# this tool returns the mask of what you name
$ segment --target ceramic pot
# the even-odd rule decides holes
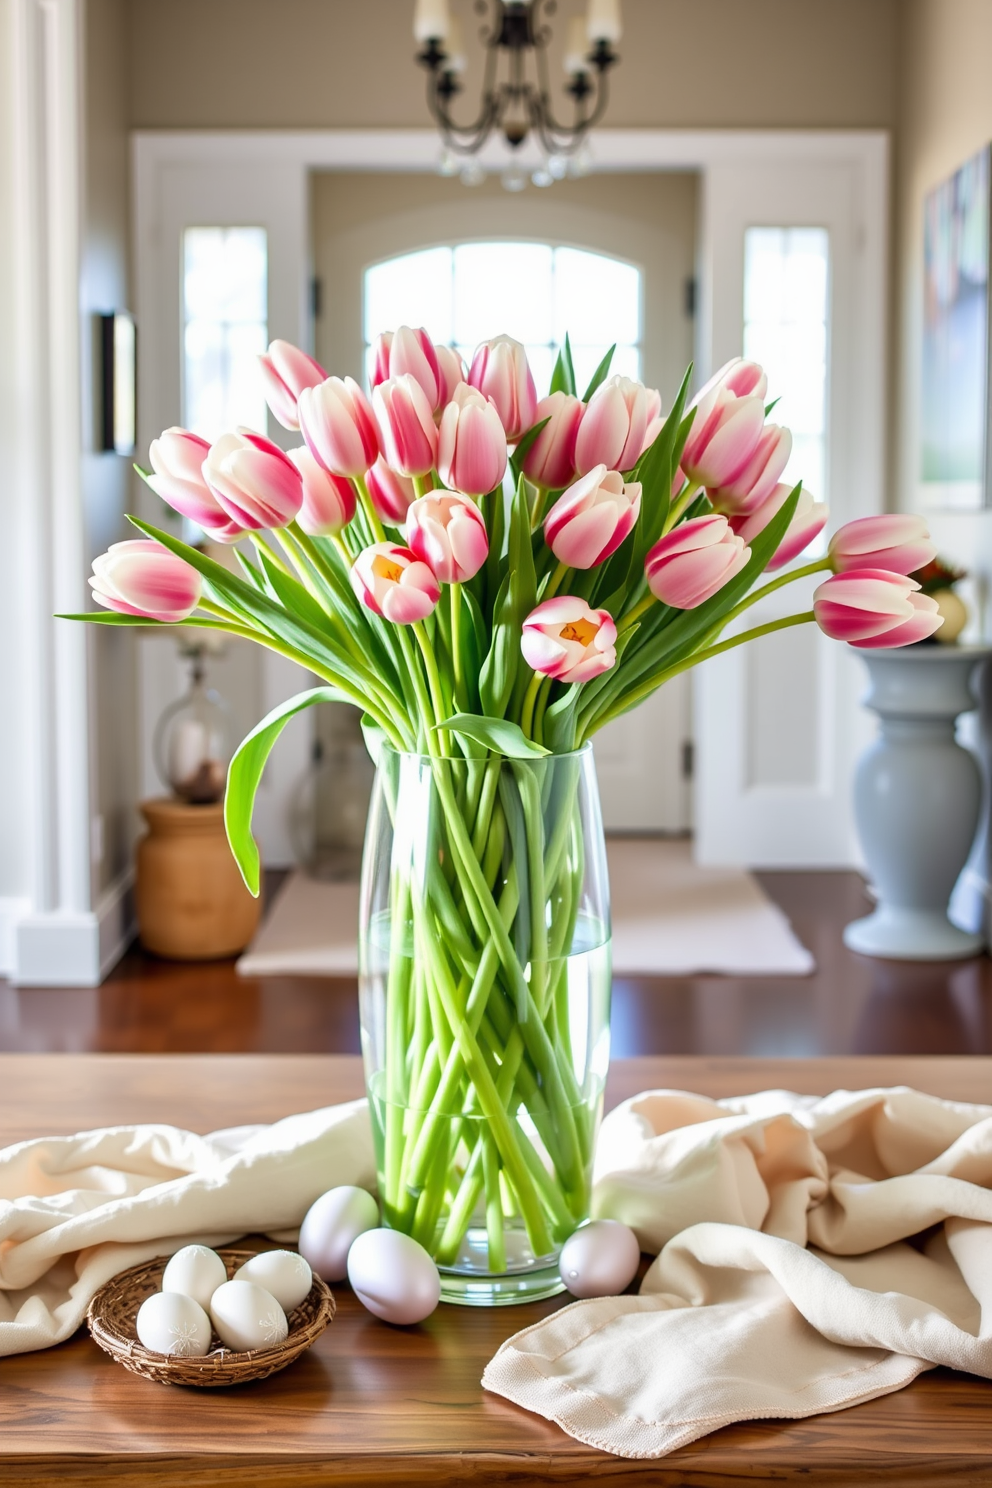
[[[982,796],[982,781],[976,758],[955,741],[956,718],[977,705],[971,686],[978,666],[992,653],[991,647],[945,647],[920,644],[890,651],[858,652],[868,667],[871,688],[865,700],[882,721],[879,737],[861,758],[854,781],[855,819],[878,904],[873,914],[846,926],[843,939],[851,949],[869,955],[910,960],[942,960],[974,956],[984,947],[983,937],[961,930],[947,918],[948,901],[975,839]]]
[[[262,902],[247,890],[230,850],[225,831],[222,804],[190,805],[174,799],[151,799],[139,806],[150,830],[138,843],[135,899],[140,939],[145,948],[160,956],[181,960],[215,959],[235,954],[246,948],[257,926]]]

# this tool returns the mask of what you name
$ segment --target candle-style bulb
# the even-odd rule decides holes
[[[581,16],[573,16],[569,21],[566,36],[566,45],[563,63],[566,74],[572,76],[589,71],[588,55],[590,42],[586,19]]]
[[[598,42],[617,43],[622,37],[622,23],[620,5],[620,0],[589,0],[587,15],[587,34],[590,42],[594,44]]]
[[[428,43],[432,41],[444,41],[448,37],[450,24],[448,0],[416,0],[413,25],[414,38],[419,43]]]
[[[447,70],[457,73],[463,72],[466,67],[466,60],[461,21],[458,16],[450,16],[445,48],[447,55],[446,65]]]

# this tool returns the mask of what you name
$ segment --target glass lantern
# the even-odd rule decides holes
[[[205,647],[194,646],[185,653],[190,663],[190,684],[187,692],[164,712],[158,723],[153,744],[154,759],[160,777],[178,799],[192,805],[214,804],[223,797],[231,754],[229,719],[227,705],[215,690],[206,685]]]

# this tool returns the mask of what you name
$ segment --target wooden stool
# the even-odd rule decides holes
[[[171,798],[142,801],[140,808],[150,830],[137,845],[136,906],[140,938],[146,949],[160,956],[180,960],[216,959],[230,956],[242,951],[252,938],[260,916],[261,900],[253,898],[244,884],[228,843],[223,822],[223,804],[191,805]]]

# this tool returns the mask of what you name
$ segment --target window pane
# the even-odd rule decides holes
[[[573,347],[578,344],[602,344],[604,349],[613,343],[637,343],[640,338],[640,272],[635,266],[597,254],[565,247],[555,250],[555,312],[554,339],[561,344],[567,331]]]
[[[635,266],[587,251],[530,242],[483,242],[419,251],[372,266],[365,273],[366,370],[371,371],[370,343],[379,332],[402,324],[425,325],[436,341],[455,345],[468,365],[479,342],[501,333],[513,336],[525,345],[539,395],[546,393],[565,330],[569,332],[579,392],[583,391],[610,344],[618,342],[612,372],[636,378],[640,376],[641,273]]]
[[[379,334],[405,324],[417,328],[424,326],[435,342],[449,344],[454,336],[452,313],[452,249],[440,247],[404,255],[370,267],[365,273],[365,341],[370,345]]]
[[[195,227],[184,232],[183,325],[183,421],[186,427],[211,440],[240,424],[262,431],[266,428],[266,406],[256,359],[267,343],[267,234],[263,228]]]
[[[751,227],[745,232],[744,319],[744,355],[762,363],[768,375],[768,399],[780,398],[772,418],[790,427],[793,433],[792,457],[782,479],[794,483],[801,479],[818,500],[828,499],[827,424],[829,277],[829,234],[824,228]]]
[[[454,251],[454,301],[455,341],[472,346],[499,333],[507,334],[522,342],[551,343],[553,332],[552,283],[553,269],[553,249],[540,243],[475,243],[458,246]]]

